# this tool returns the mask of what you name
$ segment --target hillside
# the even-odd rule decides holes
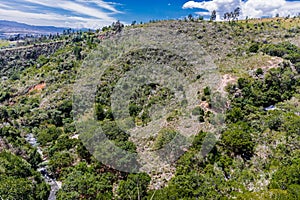
[[[12,21],[0,20],[0,39],[7,39],[10,37],[20,35],[24,36],[27,35],[45,35],[52,34],[61,33],[67,28],[60,28],[49,26],[35,26],[22,23],[14,22]]]
[[[300,125],[300,35],[299,18],[273,18],[269,19],[232,22],[212,22],[199,20],[163,21],[125,27],[122,31],[110,29],[98,32],[79,32],[62,35],[54,39],[49,38],[41,43],[0,50],[0,198],[5,199],[175,199],[300,199],[300,192]]]

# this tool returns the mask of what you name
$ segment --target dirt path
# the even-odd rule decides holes
[[[226,96],[227,95],[226,88],[228,85],[228,84],[232,84],[236,82],[237,80],[237,78],[229,74],[224,74],[226,75],[223,75],[219,86],[218,89],[219,92],[224,96]]]

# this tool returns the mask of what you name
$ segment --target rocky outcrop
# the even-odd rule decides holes
[[[57,41],[59,42],[55,42],[39,44],[27,46],[8,49],[2,50],[0,50],[0,76],[8,76],[12,75],[15,71],[21,71],[34,64],[36,60],[40,55],[44,55],[47,56],[52,54],[58,50],[60,48],[65,45],[65,41]]]

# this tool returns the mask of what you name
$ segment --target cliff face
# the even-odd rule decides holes
[[[33,65],[38,58],[38,57],[42,55],[46,56],[46,57],[51,55],[55,52],[60,48],[65,45],[65,41],[57,41],[59,42],[55,42],[39,44],[27,46],[8,49],[2,50],[0,50],[0,74],[5,80],[5,77],[12,75],[15,71],[21,71]]]

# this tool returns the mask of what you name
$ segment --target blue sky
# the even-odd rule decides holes
[[[187,16],[188,14],[208,16],[212,10],[217,10],[217,19],[221,21],[224,12],[232,11],[235,7],[240,7],[242,12],[240,17],[243,18],[247,16],[255,18],[266,16],[274,16],[278,13],[280,16],[295,15],[300,12],[300,0],[209,0],[205,1],[201,0],[190,1],[186,0],[142,0],[138,1],[130,0],[44,0],[0,0],[0,20],[7,20],[21,22],[34,25],[41,25],[65,27],[78,28],[100,28],[104,26],[109,25],[116,20],[120,20],[124,23],[129,24],[135,20],[138,22],[147,22],[154,19],[178,19]]]
[[[123,20],[130,22],[134,20],[141,22],[139,21],[148,22],[149,20],[162,19],[176,19],[185,17],[191,13],[195,12],[200,9],[183,9],[182,6],[188,1],[186,0],[151,0],[147,1],[147,0],[143,1],[125,0],[119,0],[118,2],[122,4],[122,6],[119,6],[119,9],[126,13],[123,15],[121,14],[117,16]]]

